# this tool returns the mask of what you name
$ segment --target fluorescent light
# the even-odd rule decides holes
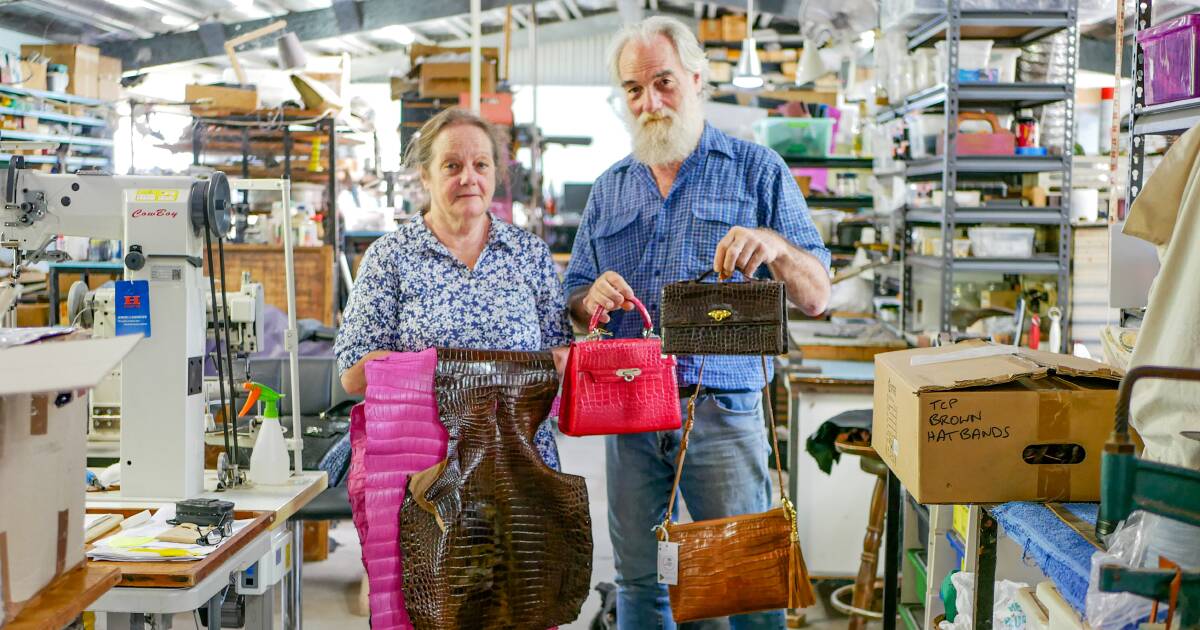
[[[254,4],[254,0],[230,0],[234,8],[241,9],[243,10],[252,8]]]
[[[394,40],[402,45],[411,45],[415,40],[415,33],[407,26],[396,24],[378,30],[377,35],[382,38]]]
[[[748,38],[742,41],[742,49],[732,82],[735,87],[746,89],[757,89],[763,87],[764,83],[761,65],[754,38]]]
[[[164,14],[161,19],[162,23],[169,26],[178,27],[182,27],[187,26],[193,23],[192,19],[186,17],[170,14]]]

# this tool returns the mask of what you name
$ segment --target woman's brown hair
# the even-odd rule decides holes
[[[405,167],[427,172],[433,161],[433,146],[436,139],[445,128],[460,124],[472,125],[482,130],[490,139],[492,146],[492,156],[497,175],[497,185],[507,181],[508,168],[507,161],[507,134],[495,125],[467,110],[459,108],[450,108],[439,113],[425,123],[405,151]]]

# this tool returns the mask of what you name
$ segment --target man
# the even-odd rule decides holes
[[[584,326],[597,306],[615,312],[608,327],[617,337],[635,337],[642,327],[629,299],[637,296],[656,319],[663,285],[695,278],[710,269],[727,276],[753,275],[762,266],[786,285],[788,298],[807,314],[816,315],[824,311],[830,294],[829,255],[812,223],[799,190],[782,159],[769,149],[732,138],[704,123],[701,104],[708,61],[693,34],[681,22],[655,16],[621,31],[610,50],[611,69],[625,96],[633,142],[633,154],[615,164],[595,182],[573,250],[565,284],[571,315]],[[692,518],[702,520],[767,511],[771,503],[767,440],[760,394],[763,383],[759,356],[708,357],[680,489]],[[657,583],[655,525],[662,522],[671,488],[681,431],[609,436],[606,445],[610,529],[618,577],[618,623],[621,629],[673,628],[667,588]],[[699,357],[678,357],[681,409],[698,382]],[[731,618],[732,629],[785,627],[782,610]]]

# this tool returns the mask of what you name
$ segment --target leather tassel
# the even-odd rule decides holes
[[[806,608],[815,604],[815,598],[799,541],[793,541],[789,546],[789,559],[788,578],[790,586],[789,590],[788,609],[797,609]]]

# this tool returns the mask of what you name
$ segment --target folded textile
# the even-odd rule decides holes
[[[1043,503],[1013,502],[990,508],[990,512],[1009,538],[1018,543],[1024,551],[1024,556],[1033,560],[1046,576],[1052,580],[1067,603],[1082,614],[1084,612],[1092,557],[1098,550],[1078,532],[1065,523]],[[1064,504],[1067,511],[1094,527],[1098,510],[1097,504],[1078,504]]]
[[[816,461],[822,472],[829,474],[834,463],[840,461],[841,453],[837,451],[835,445],[840,435],[849,432],[855,432],[857,438],[864,438],[866,443],[870,444],[870,432],[872,425],[872,409],[847,411],[837,415],[824,422],[806,441],[806,450]]]

